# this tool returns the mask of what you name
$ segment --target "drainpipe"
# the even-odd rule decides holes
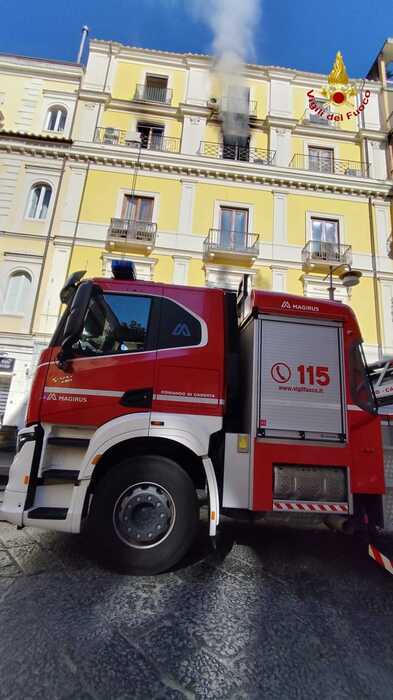
[[[376,251],[375,225],[374,220],[373,203],[372,198],[370,195],[368,198],[369,221],[370,231],[370,243],[372,258],[373,285],[374,293],[374,299],[376,323],[378,350],[378,358],[381,362],[383,358],[382,346],[383,344],[382,336],[381,313],[379,296],[377,272]]]

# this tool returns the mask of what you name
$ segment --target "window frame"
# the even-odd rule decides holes
[[[79,354],[73,347],[73,359],[82,359],[86,358],[93,359],[97,359],[110,356],[115,357],[121,357],[125,355],[139,355],[143,353],[156,351],[154,340],[157,335],[157,324],[152,324],[152,319],[154,315],[153,307],[155,306],[154,299],[149,293],[138,293],[116,292],[108,290],[103,290],[99,287],[94,287],[92,297],[101,295],[105,298],[105,295],[135,297],[140,298],[149,299],[150,303],[148,318],[146,326],[146,334],[144,347],[140,350],[112,351],[95,353],[87,351]],[[56,331],[56,342],[61,343],[62,338],[58,336]],[[63,327],[58,329],[62,334],[64,330],[65,321]],[[89,307],[84,318],[84,324],[89,310]]]
[[[23,309],[23,305],[19,308],[20,304],[23,300],[24,294],[28,292],[32,287],[33,283],[33,277],[32,273],[28,270],[23,268],[18,268],[11,271],[8,275],[7,279],[7,283],[5,289],[4,299],[1,312],[3,315],[12,316],[22,317],[27,316]],[[7,299],[12,278],[21,277],[23,276],[26,277],[29,283],[29,287],[24,290],[20,289],[17,296],[18,298],[18,308],[14,310],[10,310],[7,306]],[[26,310],[26,304],[25,307]]]
[[[146,223],[153,223],[154,208],[155,204],[155,200],[154,196],[151,197],[143,195],[135,194],[124,194],[122,206],[121,211],[121,219],[128,221],[138,221]],[[151,211],[150,212],[150,219],[144,219],[140,218],[139,213],[141,209],[142,204],[142,200],[150,200]],[[128,210],[134,206],[135,204],[135,215],[127,215]],[[134,200],[134,204],[133,206],[132,200]]]
[[[53,192],[53,188],[51,184],[46,182],[36,182],[31,185],[28,198],[26,210],[25,219],[33,221],[44,221],[47,219],[51,205],[52,198]],[[38,198],[36,207],[34,215],[30,214],[32,208],[34,191],[39,188],[41,188],[40,194]],[[45,216],[41,217],[41,213],[43,209],[44,201],[46,193],[49,189],[50,193],[49,200],[47,204],[47,210]]]
[[[141,148],[146,149],[151,149],[154,142],[155,135],[153,130],[160,130],[159,138],[162,140],[165,134],[165,125],[159,124],[151,124],[137,121],[136,130],[141,136]],[[147,139],[144,146],[142,133],[138,130],[141,128],[150,130],[147,137]]]
[[[315,144],[308,144],[307,148],[308,150],[308,170],[314,172],[330,174],[334,174],[335,160],[335,150],[333,147],[325,146],[319,146]],[[327,170],[322,170],[321,163],[323,162],[323,158],[321,156],[321,152],[323,155],[323,152],[328,153],[330,157],[326,162],[328,162],[331,169]],[[316,160],[315,156],[311,152],[311,150],[318,151],[318,169],[311,169],[311,161],[312,159]]]
[[[309,240],[314,242],[318,242],[340,246],[341,242],[340,229],[340,223],[339,219],[332,218],[326,217],[327,218],[317,216],[315,215],[311,215],[310,220],[310,236]],[[332,223],[336,224],[337,238],[335,241],[331,241],[325,240],[321,237],[321,239],[314,239],[313,234],[313,221],[317,221],[323,224]]]
[[[48,108],[46,116],[44,130],[53,133],[64,133],[66,126],[68,116],[68,112],[67,108],[62,105],[53,105]],[[49,125],[52,115],[55,111],[56,113],[54,128],[50,130]],[[64,121],[63,128],[58,128],[64,115]]]

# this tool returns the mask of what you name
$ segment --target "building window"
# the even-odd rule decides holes
[[[168,77],[162,76],[146,75],[144,90],[144,99],[151,101],[167,103],[168,101]]]
[[[139,221],[152,222],[154,203],[154,198],[149,197],[125,195],[123,203],[121,218],[133,221]]]
[[[67,115],[67,111],[64,107],[56,106],[52,106],[48,111],[46,120],[45,125],[45,130],[49,131],[60,132],[64,131]]]
[[[47,215],[50,201],[52,193],[52,189],[50,185],[44,183],[40,183],[33,186],[30,193],[27,211],[27,217],[34,219],[45,219]]]
[[[334,149],[309,146],[308,150],[309,160],[309,170],[326,173],[334,173]]]
[[[322,115],[315,111],[310,110],[309,114],[309,118],[311,122],[322,123],[325,125],[332,125],[327,119],[327,114],[331,114],[331,110],[327,107],[326,102],[322,99],[313,99],[319,110],[321,110],[325,113]]]
[[[220,207],[220,229],[219,233],[220,241],[219,241],[221,248],[229,250],[241,250],[245,248],[247,243],[248,221],[249,214],[248,209],[244,209],[225,207]]]
[[[5,296],[3,312],[6,314],[18,314],[23,313],[29,300],[28,296],[31,288],[32,280],[31,276],[26,271],[15,271],[9,277]]]
[[[141,147],[147,149],[158,150],[162,149],[164,130],[164,126],[160,125],[147,124],[141,123],[137,123],[137,130],[141,137]]]
[[[340,259],[340,249],[339,228],[339,224],[338,220],[314,218],[311,218],[311,231],[312,251],[313,257],[320,257],[326,260],[331,260]]]

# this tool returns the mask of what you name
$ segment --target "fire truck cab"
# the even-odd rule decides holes
[[[128,266],[120,263],[114,267],[115,279],[83,280],[82,272],[71,276],[61,295],[66,308],[48,348],[42,353],[32,386],[25,427],[19,432],[18,447],[0,511],[0,518],[21,527],[29,525],[75,533],[87,528],[111,561],[133,573],[155,573],[169,568],[182,558],[191,545],[199,520],[198,489],[207,491],[211,536],[215,535],[221,512],[238,517],[239,513],[310,512],[355,522],[366,513],[370,523],[381,525],[384,476],[380,421],[362,350],[362,338],[353,311],[342,304],[262,291],[249,291],[246,277],[237,295],[223,290],[166,285],[135,280]]]

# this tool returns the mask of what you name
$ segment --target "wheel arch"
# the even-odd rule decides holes
[[[123,440],[110,447],[101,457],[94,469],[91,482],[93,486],[115,465],[127,457],[145,455],[149,454],[154,455],[168,457],[177,462],[188,474],[197,488],[204,488],[206,480],[206,476],[202,458],[194,453],[191,449],[173,440],[165,438],[148,436],[150,437],[134,437]]]
[[[82,518],[87,516],[96,484],[118,463],[124,460],[127,456],[150,455],[164,456],[172,459],[180,465],[192,479],[196,489],[202,489],[207,485],[210,509],[210,534],[214,536],[219,520],[219,497],[217,483],[213,465],[209,457],[201,457],[184,445],[168,438],[156,437],[134,437],[120,441],[104,452],[95,467],[86,494],[82,514]]]

